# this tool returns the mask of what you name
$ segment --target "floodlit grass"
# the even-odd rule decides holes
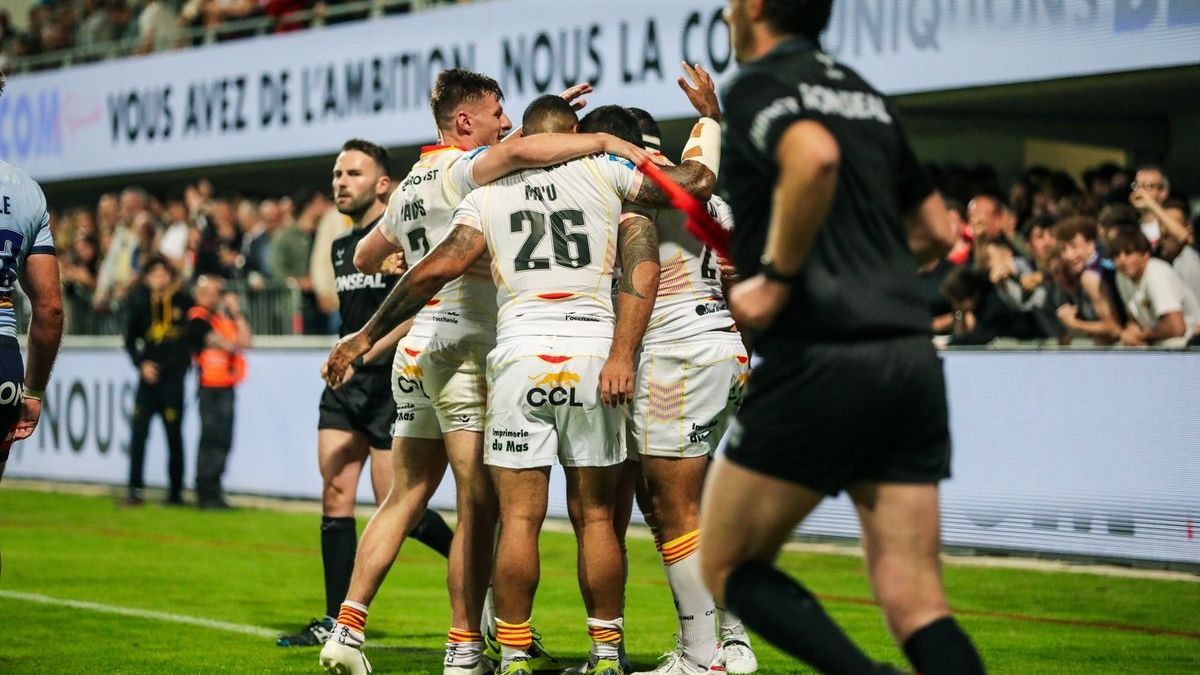
[[[323,603],[317,516],[253,508],[211,513],[152,505],[136,510],[117,509],[112,499],[26,491],[10,485],[0,490],[0,550],[4,554],[0,589],[291,631],[321,611]],[[949,566],[945,574],[951,601],[979,646],[992,673],[1200,673],[1200,583],[1016,570]],[[0,613],[8,630],[0,656],[0,673],[55,672],[75,673],[319,672],[316,649],[276,648],[270,639],[208,628],[0,598]],[[367,651],[377,673],[441,673],[442,646],[449,616],[443,559],[414,542],[408,543],[371,611],[367,637],[384,645]],[[787,553],[782,564],[820,595],[833,616],[875,657],[903,663],[871,601],[859,559],[848,556]],[[571,536],[547,532],[542,536],[543,576],[533,615],[549,649],[571,664],[583,659],[588,645],[574,571],[575,548]],[[674,619],[669,593],[651,542],[636,538],[630,542],[631,569],[626,620],[629,651],[636,665],[650,666],[672,643]],[[760,641],[756,645],[764,673],[810,673]]]

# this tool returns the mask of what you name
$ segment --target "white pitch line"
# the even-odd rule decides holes
[[[275,638],[279,635],[277,631],[257,626],[238,624],[172,613],[104,604],[87,601],[65,599],[39,594],[4,590],[0,590],[0,599],[18,600],[48,605],[61,606],[98,612],[160,621],[191,625],[229,632],[267,638]]]
[[[10,599],[48,605],[60,606],[131,617],[197,626],[217,630],[275,640],[280,635],[279,631],[257,626],[232,623],[172,613],[54,597],[40,594],[5,590],[0,590],[0,599]],[[383,649],[401,647],[402,643],[394,641],[369,641],[363,644],[366,648]]]

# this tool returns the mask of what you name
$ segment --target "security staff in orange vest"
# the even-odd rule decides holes
[[[245,377],[246,365],[242,350],[251,346],[252,339],[250,327],[241,311],[236,293],[225,293],[223,280],[213,276],[200,276],[195,287],[196,305],[189,312],[190,332],[200,377],[198,393],[201,421],[201,432],[198,451],[196,476],[197,504],[200,508],[221,509],[229,508],[222,491],[221,482],[233,436],[235,386]]]

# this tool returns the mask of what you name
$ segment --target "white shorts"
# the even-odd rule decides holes
[[[701,457],[713,454],[741,401],[743,388],[749,371],[747,354],[739,335],[732,333],[727,335],[712,334],[674,343],[644,347],[638,363],[633,404],[629,410],[630,456],[645,455],[679,458]]]
[[[392,430],[393,437],[440,439],[445,433],[461,430],[482,432],[486,398],[485,357],[491,346],[467,341],[440,340],[433,338],[406,336],[398,344],[393,365],[392,390],[397,409],[397,418]]]
[[[501,342],[488,356],[488,394],[487,421],[484,442],[484,459],[486,465],[517,469],[545,467],[558,463],[568,467],[603,467],[617,465],[625,460],[623,410],[601,405],[599,393],[599,375],[608,355],[611,339],[521,338]]]

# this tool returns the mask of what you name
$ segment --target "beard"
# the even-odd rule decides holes
[[[358,221],[361,217],[371,206],[375,201],[374,195],[368,195],[358,199],[352,200],[344,206],[337,206],[337,209],[340,213],[349,217],[354,221]]]

